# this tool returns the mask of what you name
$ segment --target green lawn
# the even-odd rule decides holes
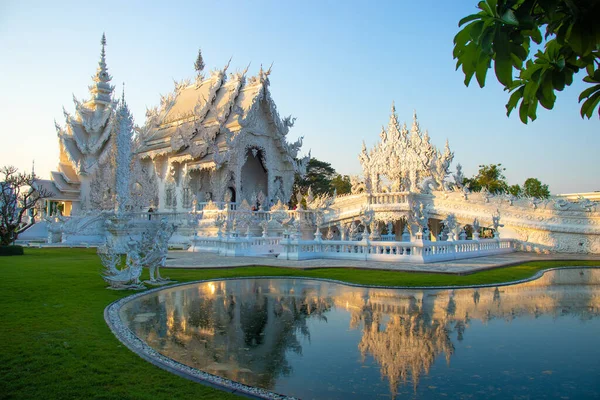
[[[198,399],[235,398],[233,396],[178,377],[149,364],[125,348],[112,334],[104,322],[103,310],[111,302],[132,293],[106,290],[100,275],[101,266],[94,249],[26,249],[26,256],[0,257],[0,286],[2,297],[0,306],[0,398],[114,398],[166,399],[177,398]],[[542,269],[558,266],[573,265],[600,266],[600,261],[535,262],[463,276],[331,268],[312,270],[297,270],[267,267],[197,270],[164,270],[163,274],[179,281],[186,281],[224,277],[253,276],[296,276],[328,278],[363,284],[415,286],[440,285],[464,285],[478,283],[493,283],[525,278]]]

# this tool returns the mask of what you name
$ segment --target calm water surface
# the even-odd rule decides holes
[[[588,399],[600,396],[600,269],[574,270],[551,271],[538,281],[497,288],[444,290],[397,290],[358,288],[320,281],[297,279],[246,279],[210,282],[179,287],[140,297],[122,308],[121,317],[135,334],[165,356],[206,372],[250,385],[305,399],[426,398],[536,398]]]

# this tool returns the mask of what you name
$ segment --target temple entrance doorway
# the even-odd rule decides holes
[[[249,199],[252,194],[257,194],[262,191],[265,196],[268,196],[268,175],[267,170],[264,165],[264,156],[261,150],[254,148],[247,149],[246,160],[241,170],[242,191],[245,197]]]
[[[236,192],[235,188],[231,187],[228,187],[227,189],[229,193],[230,202],[235,203],[236,203]]]

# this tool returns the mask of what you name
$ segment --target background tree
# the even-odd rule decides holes
[[[523,189],[523,194],[524,196],[540,198],[545,199],[550,197],[550,193],[549,188],[547,184],[542,184],[538,179],[534,178],[529,178],[524,182]]]
[[[479,172],[472,178],[465,178],[463,184],[468,186],[471,191],[479,192],[485,187],[490,193],[495,194],[505,193],[509,191],[509,187],[505,179],[507,178],[502,174],[505,169],[501,167],[501,164],[492,164],[488,165],[479,165]]]
[[[349,175],[343,175],[337,174],[332,180],[330,184],[331,188],[335,190],[337,194],[341,195],[342,194],[347,194],[351,192],[351,187],[352,187]]]
[[[306,176],[303,179],[296,175],[295,188],[294,192],[300,191],[302,193],[306,193],[306,192],[310,186],[315,195],[328,194],[332,194],[333,190],[331,186],[331,182],[337,173],[330,163],[329,163],[312,158],[308,162]]]
[[[35,206],[37,202],[50,196],[50,193],[41,188],[36,188],[35,184],[37,180],[35,174],[31,174],[19,173],[16,167],[10,166],[5,166],[0,169],[0,245],[5,246],[9,245],[17,239],[18,235],[34,223],[35,213],[27,225],[23,225],[24,216],[28,214],[29,210],[35,210]]]
[[[456,69],[462,66],[465,77],[465,85],[468,86],[474,74],[481,88],[485,85],[486,75],[493,59],[495,73],[498,80],[511,95],[506,106],[508,116],[517,107],[523,124],[535,119],[538,103],[547,109],[553,109],[557,92],[572,84],[574,74],[581,70],[585,70],[583,81],[592,85],[580,94],[579,103],[583,102],[580,112],[581,116],[589,119],[600,102],[600,24],[598,20],[600,13],[600,1],[594,0],[487,0],[478,2],[479,13],[467,16],[459,22],[459,26],[465,25],[454,38],[454,57],[457,61]],[[532,42],[542,48],[531,57]],[[515,70],[518,76],[512,78]]]
[[[201,50],[200,48],[198,51],[198,55],[194,65],[197,74],[199,74],[204,70],[205,66],[202,55]]]
[[[517,184],[513,184],[515,185],[510,185],[507,192],[516,197],[518,197],[522,196],[523,192],[521,187]]]

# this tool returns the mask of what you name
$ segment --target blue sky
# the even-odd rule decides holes
[[[321,1],[162,2],[155,7],[149,2],[50,2],[28,1],[0,2],[0,165],[11,164],[28,171],[34,158],[37,172],[45,177],[56,165],[59,153],[53,119],[64,125],[62,107],[73,113],[72,95],[84,100],[98,61],[102,31],[107,35],[107,63],[119,92],[123,81],[126,85],[126,97],[137,124],[144,124],[145,108],[159,103],[159,96],[173,90],[173,81],[195,76],[193,66],[198,48],[202,48],[207,70],[224,66],[232,56],[231,69],[243,70],[250,63],[250,72],[255,75],[261,63],[267,66],[274,62],[270,89],[282,116],[291,114],[298,118],[289,138],[304,136],[304,151],[311,149],[313,156],[331,163],[342,174],[360,173],[357,157],[363,139],[369,147],[377,141],[381,125],[387,125],[391,103],[394,99],[400,120],[410,124],[415,109],[422,129],[427,129],[434,143],[441,147],[447,138],[456,156],[452,168],[460,161],[466,176],[474,175],[479,164],[502,163],[509,183],[522,183],[527,177],[536,177],[548,184],[553,193],[600,191],[598,152],[600,148],[600,120],[581,120],[577,98],[583,87],[578,76],[574,85],[559,94],[554,111],[539,110],[537,121],[523,126],[516,114],[507,119],[504,106],[508,97],[491,74],[483,90],[475,82],[467,89],[452,57],[452,43],[459,19],[475,11],[476,0],[438,1],[353,2]]]

